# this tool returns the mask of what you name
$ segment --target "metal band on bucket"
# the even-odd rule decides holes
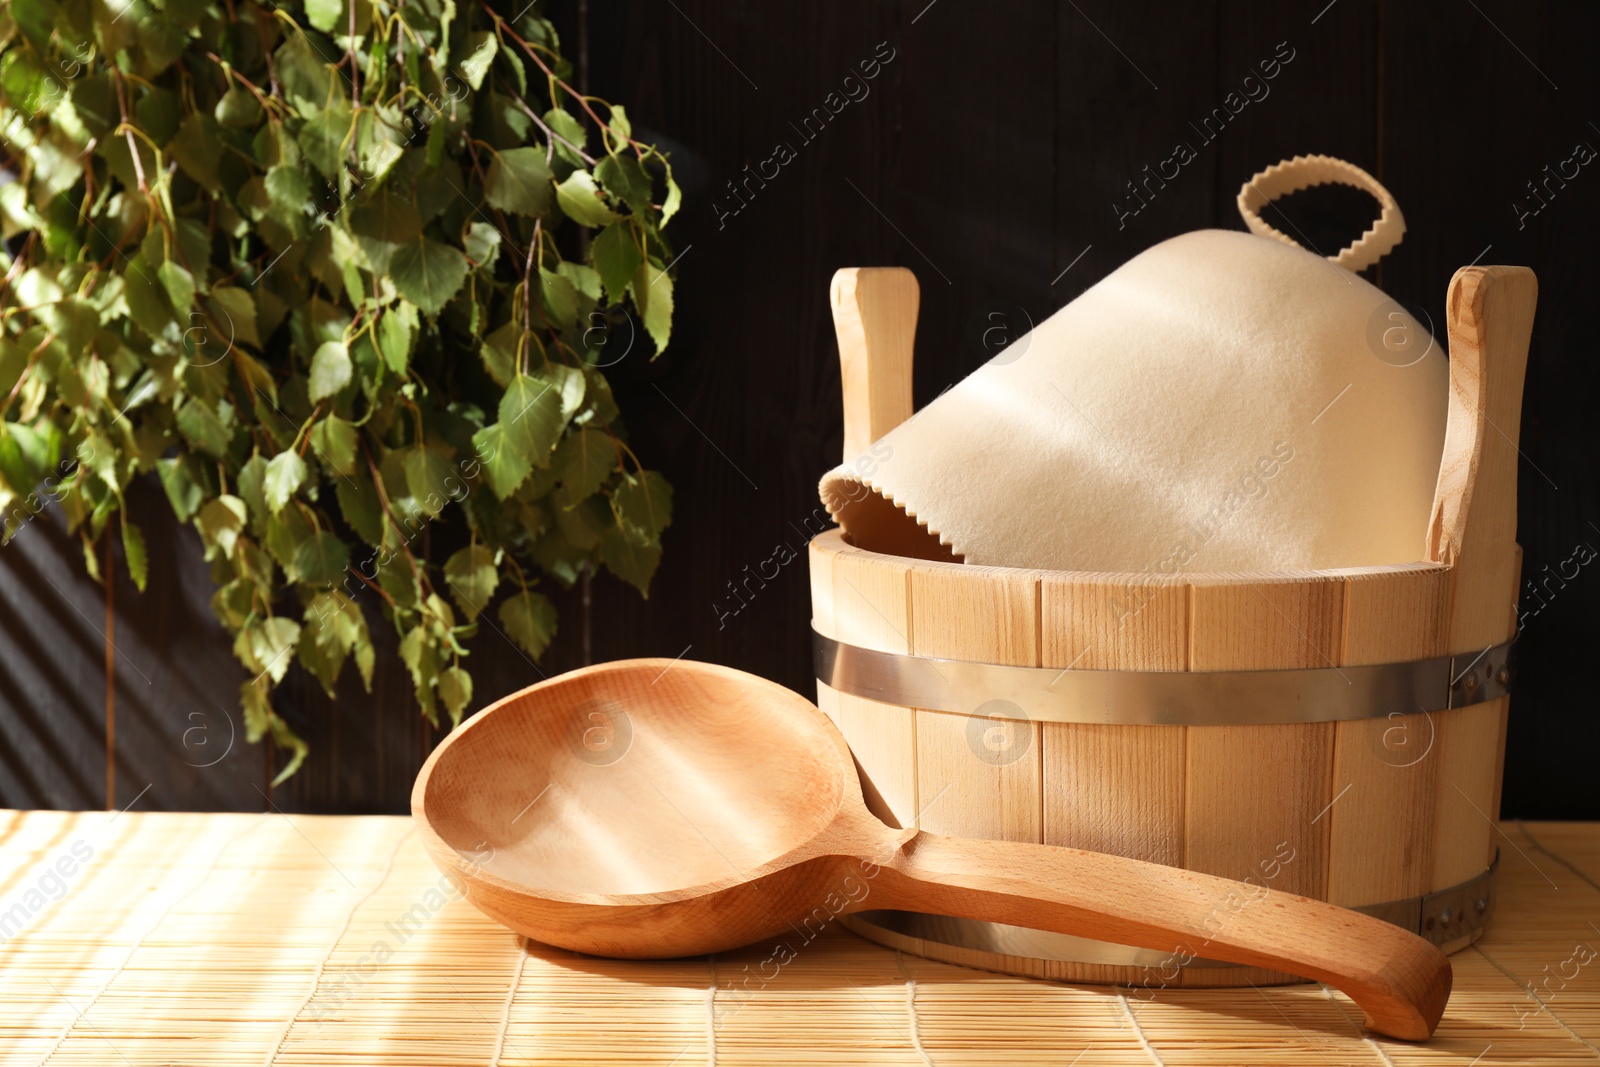
[[[845,921],[864,936],[920,955],[914,941],[1015,957],[1083,964],[1159,968],[1171,965],[1174,953],[1133,947],[1011,925],[899,911],[878,910],[849,915]],[[1492,918],[1496,903],[1497,852],[1494,862],[1480,875],[1462,884],[1419,897],[1350,909],[1382,919],[1419,935],[1448,952],[1464,947],[1478,936]],[[1236,964],[1200,958],[1185,966],[1224,969]]]
[[[1241,725],[1343,721],[1440,711],[1492,701],[1509,692],[1511,641],[1471,654],[1383,664],[1300,669],[1223,671],[1122,671],[1022,667],[890,653],[844,643],[814,632],[815,677],[837,692],[894,705],[936,711],[972,714],[985,705],[985,714],[1009,704],[1019,717],[1032,721],[1121,725]],[[989,717],[1012,718],[1003,711]]]

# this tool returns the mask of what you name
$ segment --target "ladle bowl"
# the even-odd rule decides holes
[[[425,762],[412,793],[412,809],[428,852],[442,871],[460,878],[469,900],[487,915],[533,940],[595,955],[625,958],[665,958],[722,951],[864,909],[908,910],[1024,926],[1173,953],[1173,959],[1211,958],[1301,975],[1342,989],[1363,1009],[1371,1029],[1401,1039],[1426,1039],[1441,1017],[1451,986],[1450,962],[1432,944],[1393,925],[1333,905],[1227,879],[1104,854],[1037,844],[958,839],[885,826],[865,808],[850,751],[832,723],[812,703],[781,686],[731,668],[681,660],[640,659],[587,667],[532,686],[489,707],[447,737]]]

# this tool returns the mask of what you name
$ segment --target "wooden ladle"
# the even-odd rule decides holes
[[[1327,983],[1347,993],[1364,1010],[1369,1028],[1400,1039],[1426,1039],[1439,1021],[1451,988],[1451,964],[1435,946],[1395,926],[1337,906],[1217,877],[1100,853],[1034,844],[960,839],[886,826],[866,810],[847,743],[818,707],[783,687],[737,670],[689,661],[645,659],[597,665],[548,680],[501,700],[449,735],[426,761],[413,788],[412,809],[434,863],[463,880],[469,900],[486,914],[536,941],[607,957],[660,958],[718,952],[857,910],[900,909],[1030,927],[1151,949],[1272,969]]]

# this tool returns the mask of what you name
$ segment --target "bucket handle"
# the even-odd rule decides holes
[[[1237,198],[1237,205],[1247,227],[1254,234],[1302,248],[1300,243],[1264,220],[1259,212],[1274,199],[1310,187],[1333,183],[1346,185],[1366,191],[1378,201],[1381,210],[1378,218],[1364,234],[1337,254],[1325,257],[1340,266],[1355,273],[1371,266],[1400,243],[1406,230],[1402,213],[1392,194],[1368,172],[1346,161],[1326,155],[1295,156],[1266,168],[1244,183]]]

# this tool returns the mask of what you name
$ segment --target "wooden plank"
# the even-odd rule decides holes
[[[261,748],[247,744],[238,691],[249,675],[232,654],[233,639],[209,607],[216,588],[197,533],[177,521],[154,477],[136,481],[127,494],[128,517],[143,530],[150,578],[143,593],[132,584],[118,538],[113,566],[115,571],[116,789],[119,808],[129,803],[149,786],[137,805],[142,809],[262,811],[269,777]],[[371,758],[357,752],[348,761],[353,769]]]
[[[103,592],[84,572],[78,539],[67,536],[57,508],[27,522],[0,551],[0,638],[4,643],[5,670],[0,672],[0,727],[6,740],[0,744],[0,803],[7,807],[105,809],[105,796]]]
[[[839,639],[835,618],[834,560],[837,550],[844,547],[841,540],[835,536],[824,543],[814,539],[808,543],[806,550],[810,588],[812,629],[816,633],[830,638]]]
[[[1439,888],[1458,884],[1480,873],[1493,856],[1497,843],[1495,829],[1510,697],[1453,710],[1439,719],[1435,839],[1432,881]],[[1496,596],[1485,590],[1485,609],[1455,616],[1468,619],[1468,625],[1491,626],[1495,601],[1504,607],[1502,627],[1509,632],[1515,625],[1513,607],[1519,575],[1506,567],[1498,575],[1505,584]],[[1510,554],[1515,566],[1521,558],[1515,549]],[[1475,652],[1457,658],[1469,662]]]
[[[1449,646],[1463,673],[1480,652],[1514,634],[1521,558],[1515,542],[1517,469],[1522,387],[1537,288],[1532,273],[1524,268],[1478,267],[1459,270],[1450,287],[1448,317],[1451,352],[1450,420],[1429,539],[1432,556],[1454,567]],[[1476,875],[1493,849],[1492,824],[1500,782],[1507,698],[1454,711],[1439,738],[1439,774],[1434,877],[1438,886],[1452,885]]]
[[[1508,698],[1452,711],[1450,718],[1440,720],[1438,735],[1435,841],[1431,880],[1438,889],[1458,884],[1480,874],[1492,856],[1496,843],[1492,809],[1499,773],[1496,761],[1500,755]]]
[[[832,279],[830,294],[840,358],[844,412],[844,463],[850,463],[867,452],[872,443],[912,416],[913,348],[920,295],[916,274],[905,268],[841,268]]]
[[[1437,721],[1455,713],[1446,711],[1335,723],[1335,750],[1331,788],[1339,799],[1326,818],[1330,825],[1328,900],[1347,906],[1359,906],[1415,897],[1441,887],[1433,883],[1434,816],[1439,762],[1435,757]],[[1445,654],[1450,585],[1450,571],[1436,565],[1420,565],[1408,570],[1377,572],[1345,579],[1341,666],[1435,658]]]
[[[1043,841],[1052,844],[1110,852],[1183,867],[1185,751],[1185,727],[1042,723],[1041,736],[1044,809]],[[1090,584],[1047,573],[1041,577],[1041,665],[1066,669],[1176,671],[1188,668],[1188,588],[1181,584]]]
[[[1042,838],[1041,747],[1037,724],[1026,719],[1025,709],[995,701],[972,708],[967,715],[916,710],[917,792],[921,826],[934,832],[961,836],[1037,842]],[[1029,571],[932,563],[913,566],[910,583],[912,650],[920,656],[1025,666],[1038,666],[1038,577]]]
[[[1587,58],[1600,34],[1600,5],[1537,4],[1539,35],[1525,46],[1561,89],[1497,96],[1505,107],[1529,116],[1537,131],[1536,154],[1517,156],[1521,171],[1507,188],[1515,206],[1497,207],[1503,225],[1524,241],[1505,256],[1498,245],[1489,259],[1531,265],[1537,272],[1541,298],[1526,378],[1519,445],[1518,540],[1526,550],[1522,610],[1529,615],[1518,649],[1519,674],[1512,703],[1504,787],[1506,813],[1532,818],[1600,818],[1600,792],[1593,788],[1592,754],[1600,748],[1600,716],[1573,710],[1585,706],[1579,675],[1590,661],[1600,612],[1600,583],[1585,559],[1600,548],[1600,485],[1589,474],[1595,467],[1595,451],[1574,444],[1594,438],[1588,391],[1571,388],[1592,374],[1591,297],[1600,287],[1600,259],[1574,250],[1574,236],[1600,233],[1600,199],[1588,185],[1589,165],[1571,181],[1580,144],[1590,151],[1600,147],[1593,102],[1600,98],[1600,65]]]
[[[869,810],[892,826],[911,826],[917,811],[917,753],[913,710],[837,693],[837,721],[854,754]],[[834,635],[841,641],[877,650],[905,654],[911,652],[907,577],[899,562],[890,557],[878,557],[845,546],[834,531],[825,540],[832,555]]]
[[[1328,821],[1323,817],[1329,803],[1334,736],[1332,723],[1189,727],[1188,733],[1185,860],[1189,869],[1261,882],[1265,871],[1274,872],[1268,887],[1321,898],[1327,890]],[[1240,585],[1209,585],[1197,580],[1191,591],[1191,667],[1196,670],[1233,670],[1326,667],[1336,663],[1344,599],[1344,583],[1304,574],[1287,581]]]
[[[137,800],[141,810],[210,809],[254,811],[264,807],[261,752],[246,743],[236,695],[244,673],[231,654],[231,639],[212,615],[209,601],[215,587],[193,532],[176,523],[157,483],[152,478],[136,480],[127,491],[130,518],[144,531],[151,579],[143,594],[132,585],[116,538],[111,563],[115,581],[111,656],[116,712],[115,792],[108,801],[119,808]],[[67,535],[57,508],[22,526],[0,555],[3,639],[8,669],[0,686],[0,719],[7,741],[0,748],[0,803],[12,806],[104,809],[107,805],[105,589],[86,574],[78,537]]]

